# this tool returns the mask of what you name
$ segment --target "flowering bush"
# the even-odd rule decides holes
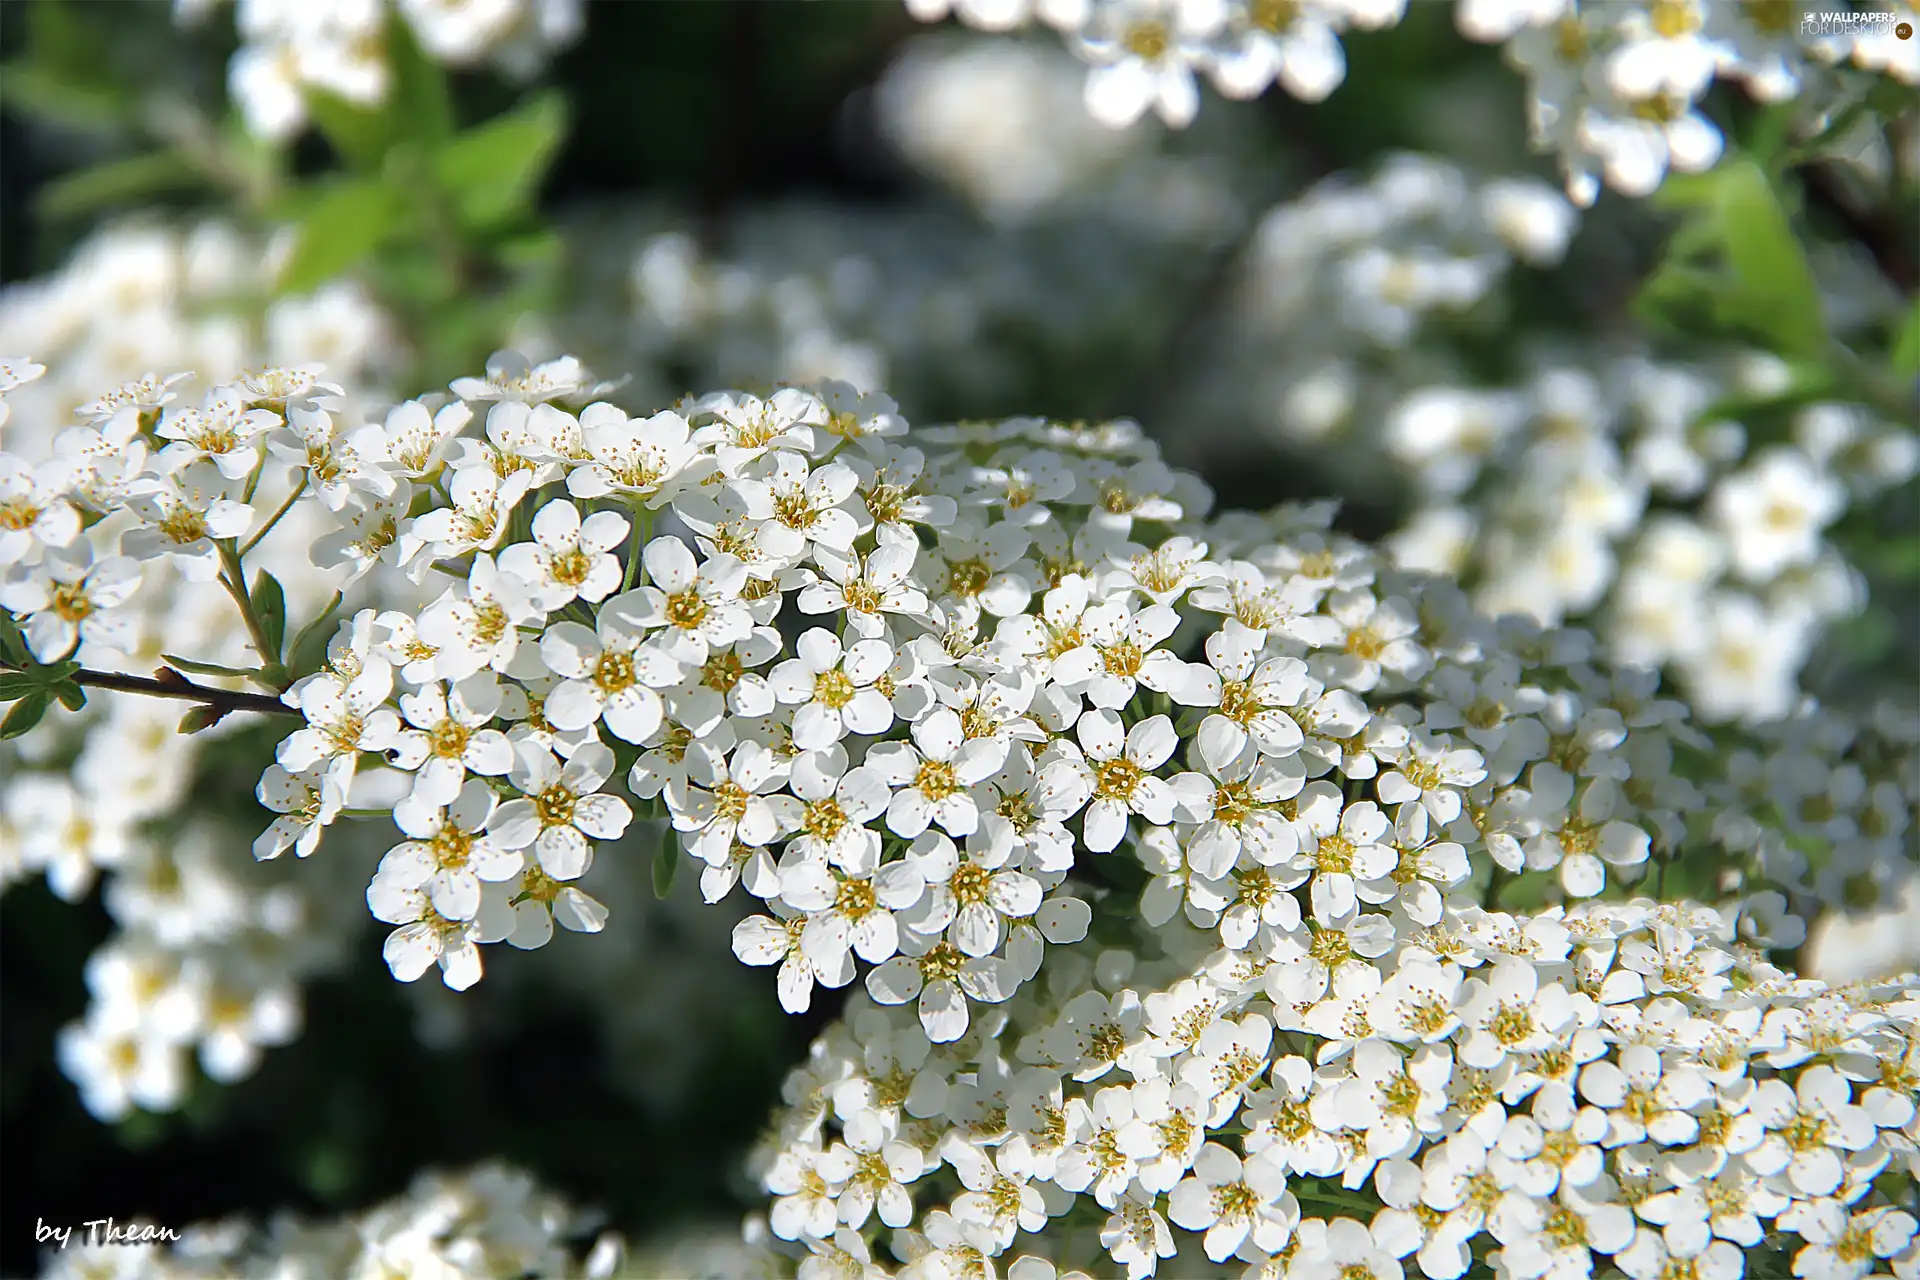
[[[34,1247],[48,1276],[796,1276],[803,1280],[1046,1280],[1093,1275],[1329,1280],[1920,1276],[1920,693],[1914,685],[1916,272],[1908,235],[1920,165],[1911,12],[1816,12],[1799,3],[1163,0],[604,7],[549,0],[272,3],[182,4],[115,25],[47,0],[7,68],[7,111],[93,137],[108,157],[38,191],[35,227],[112,208],[1,300],[0,400],[0,859],[11,1082],[1,1107],[35,1153]],[[685,92],[709,36],[729,69],[715,111],[641,143],[649,165],[708,150],[687,189],[552,213],[543,194],[617,165],[640,94]],[[794,121],[833,131],[859,178],[841,185]],[[117,1148],[136,1191],[61,1173]],[[1564,188],[1523,169],[1527,148],[1555,156]]]
[[[442,396],[369,414],[316,367],[273,368],[183,404],[165,379],[115,389],[37,465],[9,455],[8,734],[104,689],[189,702],[185,731],[256,713],[293,719],[257,789],[274,818],[253,853],[320,860],[336,823],[390,818],[398,833],[365,889],[394,977],[473,987],[488,946],[543,947],[560,928],[599,933],[610,914],[576,883],[636,818],[664,822],[655,883],[694,861],[707,902],[742,888],[763,907],[733,927],[740,960],[774,968],[780,1005],[805,1012],[817,987],[865,989],[788,1080],[784,1107],[757,1159],[771,1242],[804,1244],[816,1269],[872,1268],[869,1234],[884,1227],[909,1275],[965,1274],[1004,1254],[1150,1276],[1164,1258],[1401,1274],[1404,1259],[1445,1280],[1480,1258],[1515,1276],[1591,1270],[1595,1253],[1637,1278],[1681,1267],[1736,1274],[1744,1250],[1795,1235],[1801,1272],[1910,1253],[1917,1017],[1912,979],[1832,987],[1778,969],[1765,954],[1804,940],[1793,900],[1910,872],[1915,727],[1898,716],[1818,738],[1847,795],[1754,796],[1706,763],[1744,746],[1759,780],[1780,767],[1764,743],[1702,733],[1648,675],[1596,661],[1587,636],[1477,615],[1455,586],[1393,569],[1311,509],[1213,515],[1207,486],[1166,466],[1137,426],[1021,419],[910,431],[891,399],[845,386],[700,396],[639,419],[612,406],[576,362],[501,356]],[[160,958],[103,958],[94,1009],[62,1049],[97,1114],[173,1102],[185,1042],[223,1079],[289,1034],[285,992],[259,977],[239,990],[166,955],[208,922],[151,925]],[[164,655],[153,677],[83,663],[135,647],[135,594],[173,575],[226,592],[257,665]],[[332,596],[306,616],[249,556],[290,518],[306,520]],[[115,859],[67,846],[70,884]],[[1788,835],[1814,836],[1823,862],[1812,882]]]

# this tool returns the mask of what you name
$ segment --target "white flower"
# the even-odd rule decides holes
[[[540,621],[542,613],[532,604],[527,586],[518,578],[502,573],[488,554],[475,554],[464,583],[421,612],[417,625],[418,641],[435,651],[435,673],[439,679],[457,683],[487,668],[505,673],[519,648],[519,627]]]
[[[893,1228],[905,1227],[913,1220],[912,1199],[903,1184],[917,1179],[926,1169],[920,1152],[907,1143],[878,1134],[863,1134],[856,1129],[848,1132],[847,1142],[833,1145],[820,1162],[821,1173],[832,1182],[845,1182],[838,1198],[839,1217],[842,1223],[857,1229],[864,1226],[877,1207],[880,1223]]]
[[[733,928],[732,945],[735,955],[745,963],[758,966],[779,964],[776,982],[780,1006],[789,1013],[805,1013],[809,1007],[815,981],[834,989],[851,982],[855,969],[851,952],[844,948],[824,958],[829,962],[826,968],[807,955],[800,941],[807,922],[804,914],[785,919],[750,915]]]
[[[1734,1245],[1702,1235],[1691,1239],[1669,1230],[1658,1231],[1640,1230],[1628,1246],[1613,1255],[1613,1264],[1633,1280],[1651,1280],[1668,1275],[1686,1273],[1703,1280],[1739,1280],[1745,1271],[1743,1255]]]
[[[1488,979],[1470,982],[1459,1017],[1470,1031],[1458,1054],[1462,1064],[1485,1070],[1495,1067],[1510,1053],[1536,1052],[1552,1043],[1553,1036],[1573,1018],[1573,1006],[1566,991],[1557,983],[1540,984],[1537,970],[1530,962],[1509,957],[1496,962]]]
[[[276,749],[276,759],[289,773],[300,774],[322,763],[342,787],[353,777],[361,753],[385,751],[397,743],[400,721],[395,712],[382,705],[392,688],[392,669],[384,660],[372,658],[349,680],[327,670],[294,684],[281,700],[300,710],[308,725],[286,737]]]
[[[1721,480],[1709,499],[1709,510],[1722,532],[1735,571],[1750,583],[1770,582],[1786,569],[1814,562],[1821,545],[1821,531],[1843,512],[1848,502],[1844,485],[1796,449],[1777,447],[1762,452],[1747,468]]]
[[[577,359],[568,355],[534,366],[519,352],[504,350],[493,353],[487,361],[485,379],[466,377],[455,379],[450,385],[453,394],[467,401],[501,401],[534,404],[550,400],[569,399],[596,394],[601,388],[592,384],[591,377]]]
[[[1351,1218],[1338,1218],[1328,1222],[1324,1237],[1316,1248],[1301,1247],[1288,1273],[1302,1280],[1402,1280],[1404,1269],[1400,1261],[1373,1237],[1368,1226]]]
[[[950,1043],[965,1034],[970,1021],[967,998],[989,1003],[1004,1001],[1014,993],[1019,981],[1006,960],[990,957],[967,957],[949,942],[924,939],[910,931],[900,939],[902,953],[869,971],[865,985],[874,999],[883,1004],[902,1004],[916,999],[920,1021],[929,1039],[937,1043]]]
[[[309,554],[314,567],[325,569],[346,565],[352,566],[347,582],[355,581],[379,563],[398,568],[416,558],[424,543],[415,534],[408,514],[414,493],[411,483],[400,480],[385,496],[362,491],[351,494],[339,513],[343,527],[315,541]]]
[[[518,876],[501,882],[482,884],[482,902],[475,919],[478,942],[505,941],[519,949],[529,950],[541,948],[551,939],[555,921],[572,932],[595,933],[603,929],[609,913],[601,903],[572,884],[560,883],[536,865],[527,865]]]
[[[1195,667],[1195,679],[1203,686],[1194,704],[1214,708],[1201,723],[1196,743],[1201,759],[1217,771],[1240,755],[1250,739],[1268,756],[1285,756],[1297,751],[1305,738],[1299,724],[1285,709],[1302,705],[1309,684],[1306,664],[1297,658],[1283,657],[1258,662],[1265,636],[1229,618],[1223,629],[1209,637],[1204,647],[1212,669]]]
[[[503,690],[490,676],[476,675],[445,689],[436,681],[398,699],[410,729],[398,732],[391,753],[392,762],[398,768],[418,771],[412,793],[416,800],[430,804],[451,804],[469,772],[491,776],[508,774],[514,762],[513,748],[502,731],[485,727],[499,713]]]
[[[481,907],[481,881],[499,882],[517,875],[524,864],[520,852],[503,847],[500,835],[482,834],[495,810],[495,798],[485,784],[476,779],[461,787],[446,808],[414,796],[395,807],[395,823],[412,839],[392,848],[382,860],[376,877],[406,889],[425,890],[435,912],[450,920],[470,920]]]
[[[581,438],[592,461],[572,469],[567,478],[567,489],[575,498],[590,499],[616,494],[654,506],[698,454],[690,439],[691,430],[685,419],[671,410],[659,412],[643,420],[630,418],[610,404],[596,403],[583,410],[580,417]]]
[[[793,761],[787,783],[793,797],[802,806],[787,850],[801,859],[828,864],[854,872],[870,872],[880,863],[881,835],[867,824],[885,813],[892,793],[880,772],[864,766],[848,770],[846,750],[836,746],[827,749],[806,751]]]
[[[964,837],[977,830],[980,810],[971,789],[994,773],[1004,761],[1004,751],[988,739],[966,739],[959,715],[943,706],[912,727],[912,743],[886,742],[871,747],[865,763],[896,788],[887,810],[887,829],[911,840],[936,823],[951,835]]]
[[[56,460],[33,466],[12,454],[0,453],[0,568],[38,559],[40,547],[66,548],[82,530],[79,514],[65,497],[68,466]]]
[[[1664,1070],[1660,1051],[1648,1045],[1631,1044],[1618,1049],[1618,1065],[1606,1061],[1590,1062],[1580,1071],[1580,1093],[1607,1110],[1610,1123],[1609,1146],[1648,1140],[1667,1146],[1691,1142],[1700,1130],[1693,1111],[1714,1096],[1710,1085],[1698,1071],[1684,1066]]]
[[[632,819],[631,808],[619,797],[597,794],[614,769],[614,753],[598,741],[580,746],[563,766],[550,752],[532,743],[520,743],[509,779],[522,796],[500,806],[489,821],[489,834],[503,847],[519,851],[531,846],[542,870],[556,881],[573,881],[584,873],[592,861],[592,840],[618,839]]]
[[[1749,1167],[1763,1176],[1785,1173],[1793,1188],[1808,1196],[1830,1195],[1839,1187],[1844,1170],[1844,1153],[1863,1150],[1874,1142],[1875,1128],[1871,1115],[1851,1101],[1851,1089],[1847,1078],[1825,1064],[1808,1067],[1793,1086],[1778,1078],[1759,1084],[1748,1109],[1769,1131],[1762,1143],[1744,1156]]]
[[[272,433],[267,440],[270,452],[284,462],[303,470],[308,486],[329,510],[338,511],[353,492],[362,490],[384,495],[396,480],[379,465],[386,461],[386,437],[378,425],[347,426],[330,407],[339,404],[335,396],[285,401],[286,427]],[[287,393],[291,388],[275,388]]]
[[[431,544],[436,557],[455,558],[474,551],[494,549],[507,533],[509,513],[533,486],[533,476],[529,471],[517,470],[502,479],[489,465],[454,467],[449,485],[450,506],[433,508],[415,520],[413,533],[425,543]]]
[[[437,962],[442,970],[444,985],[459,992],[479,982],[483,969],[478,947],[479,929],[474,921],[448,919],[435,910],[425,889],[405,886],[393,878],[376,876],[367,890],[369,908],[377,919],[400,926],[390,933],[383,946],[383,956],[397,980],[413,983]]]
[[[1163,715],[1149,717],[1124,730],[1119,715],[1107,710],[1096,710],[1080,718],[1076,731],[1086,758],[1057,761],[1042,772],[1044,781],[1088,798],[1084,827],[1084,843],[1091,852],[1104,853],[1116,848],[1127,833],[1129,814],[1137,814],[1155,826],[1172,821],[1175,795],[1171,785],[1151,773],[1169,758],[1178,741],[1169,718]]]
[[[630,525],[625,517],[613,511],[594,512],[583,521],[570,501],[558,500],[545,504],[532,521],[533,543],[516,543],[500,552],[499,568],[528,584],[533,605],[548,612],[557,611],[577,598],[596,604],[620,588],[622,572],[618,558],[610,552],[626,538]]]
[[[887,636],[886,613],[923,617],[929,608],[926,594],[908,580],[916,559],[914,549],[890,541],[864,557],[857,554],[838,555],[825,548],[816,549],[815,561],[825,581],[815,581],[800,590],[796,602],[801,612],[812,615],[844,611],[846,622],[856,634],[868,638]]]
[[[1338,795],[1327,783],[1314,783],[1299,798],[1300,819],[1295,825],[1296,831],[1312,840],[1296,857],[1296,867],[1312,869],[1311,900],[1316,917],[1340,917],[1357,910],[1356,881],[1378,880],[1397,866],[1397,856],[1379,842],[1389,829],[1388,821],[1373,801],[1360,801],[1341,809]]]
[[[665,713],[656,689],[678,682],[681,665],[651,645],[643,645],[630,620],[611,603],[602,607],[593,630],[574,622],[554,622],[541,637],[540,655],[544,663],[564,681],[545,698],[544,717],[561,730],[587,729],[600,720],[621,741],[643,743],[660,727]]]
[[[75,553],[48,554],[24,576],[0,586],[0,607],[27,618],[23,628],[28,645],[36,659],[46,664],[61,661],[80,644],[127,653],[137,641],[134,619],[116,610],[133,596],[141,581],[140,565],[131,557],[115,556],[95,561],[88,544],[80,543]]]
[[[737,501],[735,513],[756,523],[755,538],[764,552],[779,561],[792,562],[802,558],[812,544],[843,554],[849,553],[863,523],[843,506],[859,486],[857,473],[843,463],[829,463],[811,471],[803,455],[783,450],[772,453],[768,471],[755,478],[736,477],[728,484],[728,495]]]
[[[955,1198],[952,1211],[958,1220],[991,1229],[1002,1248],[1010,1247],[1020,1232],[1039,1232],[1048,1221],[1047,1202],[1039,1187],[1033,1185],[1034,1170],[1030,1147],[1023,1138],[1015,1138],[987,1153],[971,1145],[955,1144],[948,1149],[948,1157],[967,1190]]]
[[[874,737],[887,731],[894,719],[891,701],[874,686],[893,664],[894,650],[883,638],[864,639],[846,649],[832,632],[813,628],[802,635],[795,646],[796,656],[777,665],[767,678],[776,697],[783,703],[797,706],[793,722],[793,745],[804,751],[820,750],[839,741],[847,732]]]
[[[751,848],[767,845],[791,828],[802,806],[790,797],[776,794],[787,780],[789,766],[761,744],[747,740],[736,746],[728,760],[707,752],[694,759],[683,806],[675,808],[672,819],[676,830],[695,833],[688,847],[703,859],[729,850],[736,839]]]
[[[1087,110],[1100,123],[1117,129],[1133,124],[1151,107],[1169,127],[1184,128],[1196,117],[1200,98],[1191,67],[1202,59],[1205,40],[1220,23],[1220,6],[1188,0],[1120,0],[1098,10],[1099,28],[1080,37],[1081,50],[1095,65],[1088,75],[1084,93]]]
[[[892,912],[912,907],[921,898],[925,885],[921,868],[912,861],[896,860],[869,872],[850,874],[829,869],[825,864],[806,860],[781,872],[781,899],[790,906],[810,913],[802,937],[802,948],[818,969],[836,971],[840,954],[850,948],[860,958],[876,964],[891,959],[899,948],[899,931]]]
[[[663,537],[650,541],[643,552],[648,584],[608,602],[602,611],[632,630],[661,629],[656,641],[663,653],[681,663],[695,666],[707,661],[711,648],[729,645],[746,637],[754,625],[751,612],[739,596],[746,579],[746,567],[732,555],[717,555],[700,564],[680,539]]]
[[[279,764],[269,765],[263,773],[255,791],[261,804],[280,815],[253,843],[254,857],[265,860],[277,857],[291,845],[298,857],[308,857],[318,845],[324,831],[345,804],[345,792],[335,777],[325,770],[312,770],[300,775],[291,774]]]
[[[126,505],[144,522],[141,527],[127,531],[121,538],[121,552],[141,561],[164,555],[172,558],[184,576],[193,581],[210,581],[220,572],[221,560],[214,541],[237,538],[246,533],[253,520],[253,508],[226,496],[227,479],[207,463],[191,463],[163,476],[135,482]]]
[[[1222,1144],[1209,1142],[1199,1152],[1191,1175],[1170,1192],[1167,1214],[1174,1223],[1189,1230],[1205,1232],[1203,1248],[1210,1261],[1223,1262],[1249,1245],[1259,1254],[1269,1254],[1287,1242],[1299,1212],[1288,1192],[1286,1173],[1261,1154],[1250,1155],[1243,1161]]]
[[[910,930],[932,937],[945,931],[949,940],[968,956],[985,956],[996,951],[1005,937],[1007,920],[1032,916],[1039,909],[1043,895],[1041,884],[1030,876],[970,851],[963,857],[950,839],[930,830],[919,837],[908,851],[908,861],[916,866],[928,889],[919,906],[901,916]]]
[[[1346,68],[1343,51],[1336,33],[1337,8],[1310,3],[1290,5],[1249,1],[1245,6],[1245,24],[1236,33],[1236,45],[1215,57],[1207,70],[1219,92],[1234,99],[1258,97],[1276,78],[1296,100],[1312,103],[1322,101],[1343,81]]]
[[[383,426],[387,455],[401,474],[413,479],[424,479],[441,467],[443,447],[471,421],[473,410],[463,401],[451,401],[433,412],[419,400],[409,400],[393,407],[386,415]]]
[[[200,407],[180,407],[164,414],[153,430],[157,436],[175,442],[161,449],[158,459],[161,468],[168,471],[201,459],[212,463],[226,480],[244,480],[260,460],[258,441],[264,433],[280,424],[278,415],[264,409],[248,409],[235,392],[230,390],[211,393]]]
[[[1175,610],[1163,605],[1152,605],[1130,615],[1124,602],[1110,601],[1089,607],[1081,619],[1081,629],[1099,662],[1087,678],[1071,681],[1063,679],[1056,663],[1056,679],[1063,683],[1084,684],[1089,701],[1097,708],[1116,710],[1131,701],[1139,685],[1167,695],[1184,704],[1203,705],[1208,691],[1202,668],[1195,668],[1158,646],[1171,636],[1180,621]]]

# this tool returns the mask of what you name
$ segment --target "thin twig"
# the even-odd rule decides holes
[[[272,696],[241,691],[231,691],[195,684],[170,667],[157,668],[155,679],[118,673],[83,670],[67,678],[72,682],[85,687],[189,701],[214,708],[223,715],[242,710],[298,717],[301,713]],[[0,661],[0,673],[24,673],[26,669]]]

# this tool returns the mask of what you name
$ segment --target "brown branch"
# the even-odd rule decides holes
[[[299,717],[302,713],[272,696],[241,691],[231,691],[195,684],[170,667],[159,667],[153,679],[117,673],[82,670],[69,677],[69,681],[84,687],[190,701],[216,710],[221,717],[234,712],[245,711]],[[25,673],[25,669],[0,661],[0,673]]]

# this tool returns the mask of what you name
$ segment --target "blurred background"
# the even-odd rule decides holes
[[[1338,497],[1341,529],[1388,544],[1405,564],[1459,574],[1488,608],[1590,627],[1618,658],[1658,666],[1709,720],[1780,717],[1808,692],[1844,703],[1920,683],[1920,505],[1916,505],[1912,375],[1806,347],[1796,314],[1859,351],[1888,351],[1914,311],[1917,144],[1911,104],[1826,132],[1817,155],[1792,152],[1835,113],[1786,111],[1724,84],[1705,100],[1729,158],[1647,200],[1568,201],[1552,160],[1529,150],[1526,82],[1499,47],[1460,36],[1452,5],[1416,2],[1397,27],[1342,33],[1345,78],[1324,102],[1207,99],[1193,127],[1106,129],[1081,107],[1083,67],[1050,31],[987,35],[877,0],[593,3],[528,66],[481,60],[445,75],[396,21],[385,32],[389,104],[378,113],[316,98],[273,145],[241,121],[288,107],[266,89],[233,101],[229,68],[246,47],[226,7],[119,0],[5,0],[0,23],[0,353],[33,357],[52,372],[11,396],[14,421],[66,422],[75,405],[130,377],[193,368],[212,380],[272,361],[323,360],[344,380],[407,397],[476,371],[496,347],[583,357],[629,410],[658,409],[688,391],[834,378],[889,391],[914,423],[1032,413],[1068,418],[1134,417],[1230,507]],[[244,849],[263,822],[245,760],[266,748],[241,732],[206,746],[175,785],[197,825],[168,836],[176,862],[271,902],[296,883],[318,947],[297,962],[300,1038],[231,1086],[195,1075],[176,1110],[97,1121],[61,1069],[56,1038],[88,1008],[87,960],[143,911],[87,877],[55,887],[15,852],[0,905],[0,1274],[34,1269],[33,1221],[144,1215],[171,1224],[234,1213],[357,1206],[399,1191],[418,1167],[502,1155],[633,1236],[734,1220],[747,1201],[734,1164],[835,999],[790,1019],[727,950],[728,912],[703,908],[689,876],[661,903],[647,893],[643,841],[608,850],[592,887],[622,927],[490,963],[489,982],[466,996],[391,981],[358,898],[379,847],[332,840],[313,866],[254,868]],[[1791,214],[1801,235],[1761,246],[1805,293],[1757,303],[1670,269],[1676,228],[1725,237]],[[1803,469],[1840,495],[1807,546],[1749,564],[1734,534]],[[422,180],[427,131],[479,131],[499,126]],[[1803,197],[1782,210],[1765,176],[1789,172]],[[148,878],[146,904],[178,891]]]

